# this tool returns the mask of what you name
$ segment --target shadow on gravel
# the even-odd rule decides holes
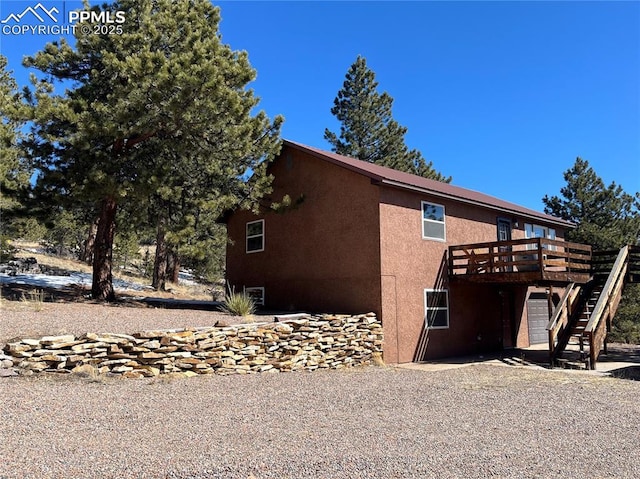
[[[216,301],[190,300],[169,299],[161,298],[146,297],[136,300],[139,302],[155,308],[177,309],[203,310],[208,311],[221,311],[222,302]]]
[[[611,371],[610,374],[613,377],[620,379],[625,379],[629,380],[640,381],[640,366],[630,366],[621,368]]]
[[[2,284],[2,298],[9,301],[19,301],[33,292],[42,292],[44,297],[44,302],[86,302],[91,290],[79,285],[69,285],[62,288],[56,288],[25,284],[11,283]]]

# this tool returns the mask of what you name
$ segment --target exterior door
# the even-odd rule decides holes
[[[497,218],[497,237],[498,241],[509,241],[512,239],[511,234],[511,220],[503,218]],[[500,255],[500,261],[505,262],[512,262],[512,258],[511,255],[506,255],[504,256]],[[498,269],[501,271],[510,272],[514,269],[512,265],[506,265]],[[512,247],[508,246],[500,246],[499,249],[500,252],[510,252]]]
[[[546,293],[531,293],[527,302],[527,314],[528,322],[529,342],[531,345],[544,343],[548,342],[548,333],[546,329],[549,319],[549,307]]]

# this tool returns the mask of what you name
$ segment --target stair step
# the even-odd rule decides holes
[[[507,364],[513,366],[530,366],[533,364],[523,359],[514,357],[504,357],[506,358],[502,358],[502,361]]]

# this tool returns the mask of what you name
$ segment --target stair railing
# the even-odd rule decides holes
[[[628,265],[629,247],[625,245],[619,252],[607,279],[603,289],[585,328],[584,335],[588,342],[590,359],[589,364],[590,369],[595,369],[595,365],[600,353],[604,346],[608,328],[611,320],[615,313],[620,300],[625,281],[625,278]]]
[[[573,313],[576,301],[579,297],[581,287],[576,285],[575,283],[571,283],[566,289],[560,301],[554,310],[554,312],[547,326],[549,341],[550,364],[553,368],[557,356],[562,350],[561,346],[562,336],[566,333],[571,317]]]

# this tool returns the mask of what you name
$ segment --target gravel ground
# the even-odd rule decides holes
[[[629,478],[640,478],[640,382],[575,373],[480,365],[439,372],[371,367],[340,371],[239,376],[201,376],[189,379],[162,378],[134,380],[47,376],[0,379],[0,478],[164,478],[236,478],[240,479],[297,478]],[[101,325],[113,332],[180,326],[205,318],[198,312],[178,311],[184,321],[156,311],[157,317],[142,315],[139,310],[88,305],[62,307],[34,314],[2,311],[1,337],[13,335],[20,327],[43,331],[93,329]]]
[[[219,312],[211,311],[138,307],[128,307],[88,303],[40,303],[3,300],[0,310],[0,344],[6,343],[8,339],[19,337],[40,337],[45,335],[78,334],[89,332],[102,333],[106,332],[119,333],[131,333],[144,330],[213,326],[220,320],[230,323],[243,322],[242,318],[230,316]],[[255,321],[262,321],[263,317],[255,316]],[[270,321],[273,316],[264,317]]]

